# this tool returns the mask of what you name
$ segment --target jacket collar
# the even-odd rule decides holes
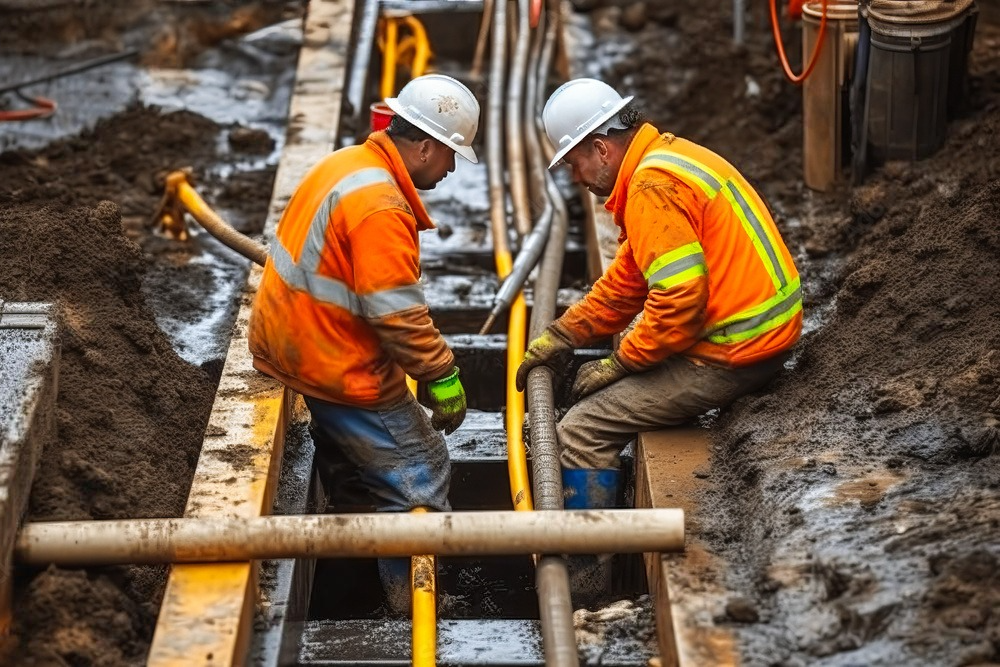
[[[619,219],[618,210],[623,211],[631,178],[643,157],[660,137],[658,130],[649,123],[644,123],[630,143],[619,169],[615,185],[605,204],[606,209],[615,214],[615,223],[622,227],[624,235],[624,221]]]
[[[419,195],[405,166],[397,148],[389,136],[383,130],[369,134],[365,145],[382,159],[386,163],[396,182],[397,186],[409,205],[416,221],[418,230],[434,229],[435,226]]]

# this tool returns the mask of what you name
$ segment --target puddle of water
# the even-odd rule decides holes
[[[226,355],[230,341],[229,331],[238,305],[239,295],[249,267],[248,261],[220,243],[205,232],[192,226],[191,233],[193,238],[192,243],[198,243],[203,252],[192,257],[188,263],[189,267],[202,267],[209,274],[212,287],[199,295],[201,300],[199,310],[182,319],[165,312],[156,312],[157,323],[173,342],[175,349],[181,357],[192,364],[199,365],[214,359],[223,359]]]
[[[29,96],[41,96],[54,100],[58,106],[56,113],[48,118],[19,122],[4,123],[0,135],[0,152],[17,148],[32,150],[43,147],[55,140],[76,135],[92,127],[100,120],[121,112],[136,100],[141,72],[132,62],[121,61],[80,73],[22,88],[21,92]],[[14,83],[67,68],[76,62],[39,57],[6,54],[0,60],[0,81]],[[27,104],[11,93],[0,96],[0,103],[6,108],[25,108]]]

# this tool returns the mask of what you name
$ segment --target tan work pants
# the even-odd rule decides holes
[[[713,409],[725,406],[741,396],[761,388],[781,370],[789,355],[785,353],[746,367],[731,369],[699,364],[682,357],[672,357],[650,370],[629,375],[581,400],[568,411],[556,427],[561,450],[561,463],[564,468],[584,468],[588,469],[619,468],[619,453],[636,434],[686,422]]]

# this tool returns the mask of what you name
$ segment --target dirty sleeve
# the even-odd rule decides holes
[[[640,184],[630,195],[626,207],[625,219],[632,256],[643,280],[643,288],[647,290],[642,317],[621,341],[618,351],[619,361],[632,370],[639,370],[653,365],[692,346],[699,340],[704,326],[709,295],[708,273],[700,238],[695,230],[700,228],[702,204],[689,186],[671,177],[657,179],[649,185]]]
[[[420,282],[419,248],[415,218],[404,209],[388,209],[373,213],[351,231],[349,236],[352,252],[355,289],[361,303],[362,315],[375,331],[385,351],[405,372],[418,381],[434,380],[446,374],[454,366],[454,356],[440,332],[432,322]]]
[[[642,309],[646,294],[645,280],[633,259],[629,241],[625,240],[620,246],[613,261],[584,298],[569,308],[554,325],[577,347],[584,347],[622,331]]]

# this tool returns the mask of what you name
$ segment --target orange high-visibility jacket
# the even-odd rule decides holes
[[[421,381],[438,379],[453,366],[454,356],[431,320],[420,283],[418,231],[434,227],[392,140],[383,132],[372,133],[364,144],[335,151],[311,169],[292,197],[279,222],[250,317],[249,345],[255,368],[274,377],[302,394],[336,403],[369,408],[386,407],[399,401],[407,391],[404,372]]]
[[[662,135],[651,125],[645,123],[631,142],[606,206],[621,229],[620,246],[611,265],[585,298],[570,308],[556,324],[578,347],[624,330],[639,312],[642,316],[634,328],[623,337],[616,353],[622,364],[633,371],[649,367],[676,353],[728,367],[748,365],[789,349],[798,340],[803,320],[799,274],[762,198],[730,164],[710,150],[668,133]]]

